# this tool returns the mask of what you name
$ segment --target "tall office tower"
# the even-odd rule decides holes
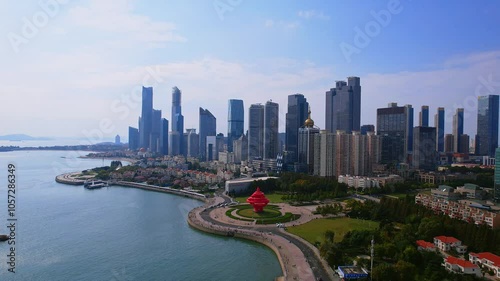
[[[248,140],[245,134],[242,134],[241,137],[233,141],[233,149],[235,161],[235,163],[239,163],[242,161],[246,161],[248,158]]]
[[[351,169],[350,171],[351,163],[351,135],[346,133],[344,131],[338,130],[336,135],[336,139],[335,143],[336,145],[336,149],[334,155],[336,163],[336,167],[335,176],[351,174]]]
[[[494,183],[494,201],[496,202],[500,202],[500,148],[497,148],[495,154],[495,164]]]
[[[115,138],[115,144],[117,145],[121,144],[121,139],[119,135],[116,135]]]
[[[244,109],[243,100],[234,99],[230,99],[228,103],[228,134],[227,136],[228,140],[227,144],[229,152],[233,152],[233,141],[241,137],[244,131]]]
[[[379,164],[381,162],[381,158],[382,144],[381,137],[375,134],[375,132],[368,132],[367,137],[367,142],[368,158],[368,172],[370,175],[373,171],[373,169],[375,164]]]
[[[454,135],[450,134],[446,134],[444,140],[444,152],[449,153],[453,153],[454,151],[454,143],[455,143],[454,139]]]
[[[445,109],[442,107],[438,107],[436,115],[435,113],[434,123],[434,127],[436,127],[436,136],[437,148],[438,152],[445,152]]]
[[[413,137],[413,109],[409,105],[398,107],[396,103],[390,103],[387,108],[381,108],[377,109],[377,133],[382,139],[382,148],[381,163],[385,164],[406,162],[406,157],[410,148],[410,141],[409,139]]]
[[[171,141],[170,145],[173,149],[173,151],[178,151],[177,155],[181,155],[179,154],[185,155],[185,152],[183,146],[184,119],[181,108],[181,91],[176,87],[172,87],[172,102],[171,123],[171,127],[172,132],[177,132],[177,134],[172,134],[173,138],[174,137],[180,138],[177,140]],[[177,145],[179,147],[173,147]]]
[[[150,142],[149,147],[151,152],[155,153],[159,153],[160,151],[160,138],[162,126],[161,110],[157,110],[153,109],[152,128],[150,138]]]
[[[286,160],[288,163],[292,163],[297,162],[298,158],[298,133],[299,129],[304,123],[304,122],[308,117],[308,111],[309,105],[306,98],[301,94],[288,95],[288,109],[286,115],[286,126],[285,130],[286,134],[285,139],[285,150],[287,153]]]
[[[353,131],[360,131],[361,101],[361,94],[360,77],[347,77],[347,83],[344,81],[336,81],[336,87],[326,92],[326,109],[325,113],[326,129],[331,132],[335,132],[338,130],[342,130],[349,134]]]
[[[421,110],[419,113],[419,126],[424,127],[428,127],[429,125],[429,106],[425,105],[424,104],[421,108]]]
[[[370,132],[375,132],[375,126],[370,124],[368,125],[362,125],[360,131],[361,131],[361,135],[366,135]]]
[[[168,155],[169,149],[169,134],[169,122],[167,119],[163,118],[161,124],[160,143],[160,154],[164,155]]]
[[[460,150],[461,145],[460,140],[460,136],[463,134],[464,130],[464,119],[463,121],[464,115],[464,109],[462,108],[457,108],[455,115],[453,117],[453,125],[454,145],[454,152],[464,152]]]
[[[470,136],[467,134],[463,134],[461,135],[460,136],[460,143],[459,152],[462,153],[469,154],[470,148]]]
[[[216,119],[212,113],[208,109],[204,109],[200,107],[199,110],[199,149],[200,159],[203,161],[207,160],[207,156],[206,154],[207,148],[206,144],[208,136],[216,136]]]
[[[413,156],[412,160],[413,168],[417,169],[428,170],[432,171],[436,169],[437,163],[436,136],[436,127],[426,127],[418,126],[414,128],[414,145]]]
[[[267,101],[264,107],[264,132],[263,153],[264,151],[263,158],[266,159],[275,159],[278,154],[279,150],[279,140],[278,136],[279,122],[279,105],[271,101]]]
[[[139,148],[139,131],[137,128],[129,127],[129,131],[128,136],[129,134],[128,148],[131,150],[135,150]]]
[[[499,111],[499,95],[489,95],[487,96],[482,96],[478,97],[478,104],[477,127],[476,143],[475,154],[478,155],[494,157],[495,155],[495,151],[498,146]]]
[[[360,132],[353,131],[350,137],[350,155],[349,157],[350,161],[349,174],[357,176],[362,176],[366,175],[370,173],[369,168],[369,159],[367,137],[366,135],[361,135]]]
[[[304,172],[313,173],[314,169],[314,135],[319,134],[320,131],[318,127],[314,125],[314,122],[311,118],[310,109],[308,113],[308,118],[304,121],[304,125],[298,130],[298,162],[305,168],[301,168]]]
[[[168,151],[170,156],[177,156],[181,154],[180,151],[180,147],[181,147],[179,143],[181,141],[180,134],[179,132],[175,131],[171,131],[169,132]]]
[[[150,141],[150,137],[152,130],[153,108],[153,87],[142,87],[142,109],[139,127],[140,139],[139,144],[141,148],[149,148]]]
[[[186,129],[186,132],[184,138],[185,138],[186,146],[185,144],[186,149],[186,153],[188,157],[199,157],[199,136],[196,132],[196,129]]]
[[[264,106],[260,104],[252,104],[249,109],[249,116],[248,139],[248,159],[252,160],[255,158],[263,158],[264,140]]]
[[[219,152],[223,152],[224,150],[224,138],[222,134],[218,134],[217,136],[207,136],[206,138],[207,152],[206,150],[207,160],[205,161],[215,161],[219,159]]]

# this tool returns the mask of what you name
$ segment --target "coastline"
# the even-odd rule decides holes
[[[200,213],[208,206],[212,203],[216,204],[218,199],[224,201],[223,197],[219,197],[208,199],[204,195],[199,193],[139,183],[119,181],[112,184],[123,187],[134,188],[150,191],[166,193],[186,197],[204,202],[205,204],[199,207],[192,209],[188,214],[187,222],[190,227],[208,233],[225,236],[230,236],[250,240],[261,244],[271,249],[277,257],[281,267],[283,276],[279,276],[274,279],[278,281],[295,280],[315,280],[312,270],[306,261],[303,252],[293,244],[289,245],[290,241],[279,235],[275,235],[261,231],[246,229],[241,229],[236,226],[231,227],[213,224],[202,219]],[[72,185],[83,185],[83,183],[77,183],[73,180],[68,178],[68,176],[76,173],[68,173],[56,177],[56,182]],[[315,249],[315,255],[320,253]],[[321,264],[325,262],[320,258]],[[310,247],[312,246],[305,243]]]
[[[133,159],[124,157],[96,157],[82,156],[78,156],[78,158],[85,159],[102,159],[118,161],[130,163],[128,164],[131,165],[138,161],[138,160]]]

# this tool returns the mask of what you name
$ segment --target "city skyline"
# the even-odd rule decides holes
[[[0,77],[5,92],[17,93],[6,97],[0,108],[1,117],[17,116],[16,121],[3,125],[3,134],[24,133],[37,136],[74,137],[89,138],[94,142],[120,135],[126,138],[128,125],[136,124],[141,108],[138,87],[154,87],[154,107],[170,117],[170,89],[177,85],[183,92],[184,128],[195,128],[198,122],[197,107],[202,106],[216,113],[218,132],[227,132],[226,108],[228,99],[243,99],[246,105],[271,99],[281,105],[279,131],[285,132],[286,99],[290,94],[301,93],[309,100],[317,127],[325,128],[324,93],[334,86],[336,80],[355,75],[363,79],[361,124],[376,124],[376,109],[388,103],[411,104],[417,109],[427,104],[434,113],[437,107],[446,108],[445,133],[451,133],[452,113],[459,107],[465,107],[465,133],[472,137],[476,134],[477,114],[477,95],[499,94],[500,75],[497,71],[500,60],[500,39],[486,35],[491,26],[498,26],[499,18],[486,16],[500,11],[500,3],[489,2],[479,5],[460,3],[451,7],[443,3],[399,1],[397,11],[365,45],[355,44],[357,30],[364,31],[368,23],[377,22],[375,15],[387,10],[387,3],[268,3],[260,1],[239,3],[222,15],[209,3],[199,3],[188,9],[183,2],[150,2],[146,4],[136,1],[76,1],[69,4],[61,4],[57,13],[49,17],[48,24],[38,27],[34,35],[17,45],[11,44],[12,33],[22,36],[23,18],[32,19],[34,14],[44,11],[35,0],[21,3],[5,3],[6,23],[0,29],[6,36],[0,45],[3,51],[5,69]],[[355,46],[358,50],[347,57],[341,46]],[[465,10],[474,19],[466,23],[462,21]],[[243,31],[247,32],[249,38],[233,39]],[[458,39],[464,32],[471,36],[467,42]],[[424,16],[430,24],[421,24],[415,20]],[[345,16],[346,9],[359,11],[355,15]],[[206,34],[199,35],[198,26],[206,27]],[[440,26],[440,33],[436,34],[430,26]],[[15,115],[19,108],[27,109],[23,115]],[[269,9],[265,12],[256,12],[264,4]],[[446,23],[439,19],[444,12],[448,15]],[[116,38],[106,40],[111,31]],[[40,96],[44,96],[43,103],[37,102]],[[203,44],[209,38],[219,38]],[[412,30],[410,38],[407,31]]]

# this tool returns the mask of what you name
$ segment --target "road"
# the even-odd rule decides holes
[[[327,271],[323,267],[321,262],[316,257],[312,249],[308,247],[305,243],[291,235],[282,231],[274,226],[265,227],[261,226],[260,227],[240,226],[241,228],[258,231],[270,232],[274,235],[278,235],[286,239],[296,246],[302,251],[308,262],[312,270],[316,280],[325,280],[323,281],[332,280],[340,280],[337,276],[333,276],[329,275]],[[201,212],[201,216],[204,220],[213,224],[222,226],[227,227],[235,227],[232,225],[228,224],[212,219],[210,212],[214,209],[208,209],[205,211]],[[224,200],[224,203],[230,203],[231,199],[228,197],[223,195],[221,196]]]

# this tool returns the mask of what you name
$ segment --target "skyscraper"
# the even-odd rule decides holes
[[[139,146],[143,148],[149,148],[150,142],[150,136],[152,131],[153,107],[153,87],[142,87],[142,109],[139,127],[140,127],[139,134],[140,132]]]
[[[239,163],[242,161],[246,161],[248,158],[248,140],[246,135],[242,133],[242,136],[238,139],[233,141],[233,149],[235,161],[235,163]]]
[[[264,138],[264,106],[261,104],[252,104],[249,109],[249,114],[248,137],[248,159],[252,160],[255,158],[262,158],[264,145],[263,146]]]
[[[453,125],[454,145],[454,152],[464,153],[465,152],[460,150],[461,144],[461,135],[463,135],[464,131],[464,119],[463,121],[464,115],[464,109],[462,108],[457,108],[456,112],[453,118]]]
[[[160,138],[162,126],[161,110],[157,110],[153,109],[152,130],[151,129],[150,142],[149,147],[151,152],[155,153],[159,153],[160,151]]]
[[[475,146],[476,144],[475,154],[478,155],[494,157],[495,155],[495,151],[498,146],[499,111],[499,95],[489,95],[487,96],[482,96],[478,97],[477,132]]]
[[[436,138],[436,127],[426,127],[418,126],[414,128],[414,142],[413,159],[413,167],[416,169],[435,170],[437,163]]]
[[[139,131],[137,128],[129,127],[129,137],[128,146],[130,150],[135,150],[139,148]]]
[[[263,158],[266,159],[275,159],[279,151],[279,140],[278,136],[279,122],[279,105],[271,101],[267,101],[264,107],[264,145],[263,149],[264,153]]]
[[[285,149],[287,152],[287,162],[292,163],[297,162],[298,144],[298,133],[299,129],[304,123],[304,122],[308,117],[308,111],[309,105],[306,98],[301,94],[288,95],[288,109],[286,115],[286,126],[285,130],[286,134],[285,139]]]
[[[224,151],[223,146],[224,148],[224,138],[222,134],[218,134],[217,136],[207,136],[206,143],[207,147],[207,151],[206,153],[207,157],[206,161],[211,161],[218,160],[219,158],[219,152],[220,152]]]
[[[196,132],[196,129],[186,129],[185,138],[186,146],[185,144],[186,149],[186,153],[188,157],[198,157],[199,155],[199,136]]]
[[[320,131],[319,128],[314,125],[314,122],[311,118],[310,111],[309,109],[308,117],[305,121],[303,127],[299,128],[298,135],[298,161],[304,168],[304,172],[312,173],[314,169],[314,151],[315,153],[314,144],[314,135],[319,134]]]
[[[233,141],[239,138],[243,135],[244,127],[244,109],[243,100],[234,99],[230,99],[228,103],[228,144],[227,144],[229,152],[233,152]]]
[[[396,103],[390,103],[387,108],[381,108],[377,109],[377,133],[382,139],[382,147],[381,162],[385,164],[406,162],[406,157],[413,145],[413,108],[409,105],[398,107]]]
[[[175,138],[176,137],[180,139],[169,142],[172,148],[171,153],[178,152],[177,154],[181,154],[185,155],[185,152],[183,146],[184,121],[184,116],[182,115],[181,104],[181,91],[176,87],[172,87],[172,105],[171,120],[172,132],[177,132],[177,134],[171,134],[171,136]]]
[[[200,157],[203,161],[207,160],[207,154],[206,156],[207,149],[206,145],[208,136],[216,136],[216,119],[212,113],[208,109],[204,109],[200,107],[199,110],[199,151]]]
[[[368,125],[362,125],[361,128],[361,135],[366,135],[370,132],[375,132],[375,126],[370,124]]]
[[[496,202],[500,202],[500,148],[497,148],[495,154],[495,164],[494,183],[494,201]]]
[[[326,129],[331,132],[335,132],[338,130],[342,130],[349,134],[353,131],[360,131],[361,101],[361,94],[360,77],[347,77],[347,83],[344,81],[336,81],[336,87],[326,92],[326,104],[325,119]]]
[[[445,135],[445,110],[443,107],[439,107],[435,116],[434,121],[434,127],[436,127],[436,133],[437,151],[440,152],[445,152],[445,139],[444,141]]]
[[[429,125],[429,106],[425,105],[424,104],[421,108],[421,112],[419,114],[419,126],[424,127],[428,127]]]
[[[169,122],[167,119],[163,118],[161,124],[160,143],[160,153],[163,155],[168,155],[169,149],[169,138],[168,134],[169,130]]]

